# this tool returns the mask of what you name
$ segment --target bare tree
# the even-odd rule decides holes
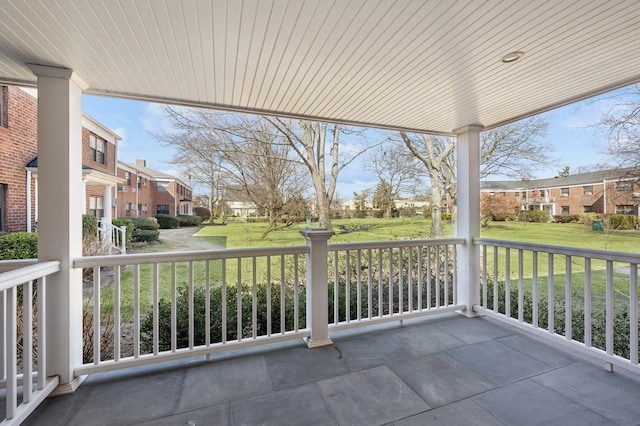
[[[616,92],[606,99],[610,109],[603,115],[598,125],[608,133],[608,147],[607,152],[619,166],[628,167],[636,167],[640,165],[640,84],[636,84],[626,89],[618,92]]]
[[[391,198],[399,196],[402,193],[415,193],[422,183],[422,179],[426,174],[417,157],[401,145],[392,143],[382,145],[368,155],[365,164],[365,169],[374,172],[380,181],[389,186],[390,194]],[[387,203],[387,216],[391,216],[391,203]]]
[[[537,116],[481,133],[481,157],[480,178],[498,174],[512,176],[529,175],[532,168],[549,165],[549,146],[541,140],[546,134],[548,124],[545,116]],[[402,139],[411,152],[426,166],[431,183],[432,199],[432,225],[430,236],[435,237],[442,236],[441,211],[443,199],[447,197],[451,200],[454,218],[457,198],[455,139],[447,137],[430,135],[410,135],[400,132]]]
[[[293,148],[299,160],[307,169],[313,185],[316,197],[316,203],[320,226],[329,230],[333,230],[331,222],[330,207],[335,195],[338,176],[343,169],[368,150],[381,144],[386,138],[378,142],[362,144],[353,142],[341,145],[341,135],[349,135],[353,139],[358,139],[362,135],[362,131],[331,124],[306,121],[297,121],[273,117],[265,117],[277,130],[285,141]]]
[[[223,114],[208,110],[176,107],[164,107],[173,130],[154,135],[162,142],[177,148],[172,162],[197,172],[196,178],[211,185],[211,198],[221,202],[223,193],[229,188],[244,193],[246,197],[261,210],[266,211],[269,218],[269,226],[263,237],[276,228],[278,221],[286,212],[288,198],[299,197],[308,185],[293,157],[289,145],[278,139],[282,136],[273,131],[273,127],[261,117],[233,114]]]

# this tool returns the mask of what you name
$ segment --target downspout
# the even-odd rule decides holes
[[[32,232],[32,219],[31,210],[32,206],[31,201],[31,181],[32,175],[31,171],[27,170],[26,173],[26,223],[26,232]]]
[[[606,189],[606,180],[607,179],[603,178],[603,214],[607,215],[607,206]]]

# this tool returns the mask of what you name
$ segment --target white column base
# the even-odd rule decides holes
[[[88,376],[84,375],[79,377],[74,378],[71,382],[58,385],[52,392],[49,396],[52,397],[65,395],[70,394],[75,392]]]
[[[333,343],[332,339],[328,337],[319,339],[311,339],[310,337],[309,337],[302,338],[309,348],[313,348],[325,346],[332,345]]]
[[[464,316],[468,318],[473,318],[477,317],[484,316],[484,314],[480,313],[475,309],[477,305],[474,305],[472,310],[466,309],[466,308],[462,310],[455,312],[457,313]]]

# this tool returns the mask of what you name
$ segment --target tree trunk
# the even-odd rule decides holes
[[[431,211],[432,223],[430,233],[430,238],[438,238],[443,236],[441,209],[442,197],[441,189],[439,185],[439,177],[436,170],[430,173],[431,185],[431,196],[432,202]]]

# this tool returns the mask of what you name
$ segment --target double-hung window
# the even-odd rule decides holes
[[[91,160],[101,164],[105,164],[105,159],[106,141],[94,134],[90,134],[90,156]]]

